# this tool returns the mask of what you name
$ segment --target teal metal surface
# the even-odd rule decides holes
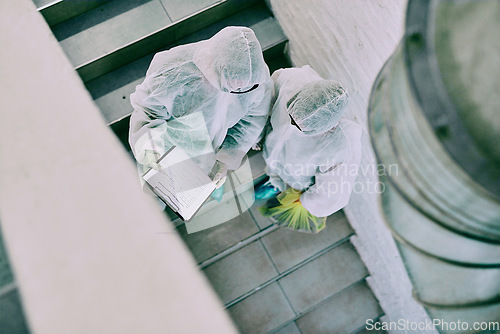
[[[414,298],[425,306],[431,317],[451,322],[469,321],[468,330],[452,330],[438,325],[441,332],[460,332],[473,333],[472,326],[475,321],[500,321],[500,204],[497,184],[499,180],[497,155],[500,147],[495,139],[500,133],[497,123],[498,117],[492,114],[491,103],[499,98],[498,79],[493,68],[500,55],[497,39],[486,29],[500,28],[500,1],[449,1],[409,1],[405,38],[379,74],[374,84],[369,106],[369,125],[372,142],[378,162],[384,166],[399,166],[396,172],[388,170],[379,178],[384,186],[379,199],[386,222],[398,244],[400,252],[414,286]],[[489,118],[492,123],[481,133],[473,129]],[[457,25],[458,21],[467,23],[469,34],[464,37],[465,30]],[[485,38],[491,44],[485,48]],[[489,54],[481,52],[481,48],[488,50]],[[470,87],[465,93],[463,87]]]
[[[365,281],[361,280],[327,300],[324,304],[316,308],[309,313],[297,320],[296,322],[302,333],[351,333],[355,331],[369,319],[378,319],[383,313],[376,299]]]
[[[500,101],[500,69],[497,60],[500,55],[500,4],[499,0],[463,1],[427,0],[425,1],[410,1],[408,6],[406,28],[407,35],[404,52],[404,58],[412,91],[420,106],[423,114],[448,154],[458,166],[493,196],[500,201],[500,119],[497,112]]]

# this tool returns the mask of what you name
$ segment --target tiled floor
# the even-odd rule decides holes
[[[206,268],[204,271],[211,282],[215,290],[224,303],[228,303],[264,283],[274,277],[278,274],[260,241],[256,241]]]
[[[196,260],[200,263],[206,260],[241,241],[258,232],[259,230],[253,221],[249,213],[245,211],[245,213],[216,228],[207,229],[197,233],[187,234],[185,226],[183,224],[178,228],[181,235],[190,249]]]
[[[344,289],[354,282],[364,278],[368,275],[366,270],[358,255],[349,242],[345,242],[337,247],[322,255],[313,261],[303,266],[285,277],[280,281],[295,310],[300,313],[305,312],[319,302]]]
[[[273,283],[240,302],[229,308],[229,312],[238,327],[242,333],[255,333],[278,327],[282,324],[295,316],[294,312],[287,301],[285,296],[280,288],[278,283]]]
[[[367,319],[374,319],[380,316],[382,311],[371,291],[364,280],[362,280],[335,295],[325,303],[297,320],[297,324],[303,333],[327,334],[336,333],[350,333],[358,329],[365,324]]]
[[[354,233],[341,214],[334,218],[330,219],[330,223],[326,229],[316,235],[297,232],[286,229],[279,229],[275,232],[265,236],[262,240],[280,273],[316,254],[320,251]]]
[[[353,232],[344,215],[340,212],[328,218],[327,228],[318,234],[314,235],[277,228],[267,219],[261,216],[257,208],[264,203],[258,201],[244,214],[216,227],[193,234],[187,234],[184,225],[178,227],[180,234],[190,249],[238,327],[242,333],[355,333],[363,329],[366,319],[378,319],[383,313],[365,281],[368,274],[364,265],[349,240]]]

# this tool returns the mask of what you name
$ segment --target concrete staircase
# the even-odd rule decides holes
[[[256,202],[250,210],[222,225],[194,234],[187,234],[184,224],[170,211],[165,211],[174,221],[180,235],[186,243],[242,333],[270,332],[275,333],[364,333],[366,319],[379,319],[383,312],[366,282],[368,272],[350,242],[353,232],[342,211],[328,218],[327,228],[316,236],[279,229],[257,212],[261,202]],[[44,17],[101,111],[103,118],[129,152],[127,139],[129,120],[132,110],[128,97],[141,82],[155,53],[176,46],[209,38],[222,28],[229,25],[248,26],[254,30],[262,46],[265,59],[271,71],[290,65],[284,52],[287,40],[280,27],[263,1],[247,0],[121,0],[59,1],[33,0]],[[13,279],[11,275],[0,281],[0,309],[10,310],[10,319],[17,319],[18,333],[27,332]],[[254,180],[263,176],[264,164],[260,153],[252,152],[249,156]],[[0,264],[8,266],[5,252],[0,252]],[[0,315],[0,327],[9,322]]]
[[[366,282],[369,274],[349,240],[354,234],[342,211],[328,217],[327,229],[316,235],[312,235],[278,228],[258,213],[258,208],[263,202],[257,202],[249,211],[222,225],[193,234],[187,234],[184,225],[178,227],[179,232],[242,333],[362,333],[367,319],[377,320],[384,314]]]

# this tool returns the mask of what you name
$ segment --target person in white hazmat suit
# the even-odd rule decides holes
[[[222,184],[228,170],[236,170],[241,165],[242,159],[259,138],[268,118],[272,88],[268,66],[264,61],[261,47],[253,31],[246,27],[226,27],[209,39],[195,43],[179,46],[156,54],[151,63],[143,83],[137,86],[135,91],[130,97],[134,110],[130,121],[129,142],[136,160],[145,171],[148,167],[159,168],[156,162],[173,145],[180,147],[208,174],[210,174]]]
[[[272,78],[276,95],[272,110],[269,129],[265,140],[263,155],[267,165],[266,171],[270,178],[268,182],[256,190],[256,197],[264,198],[274,191],[274,195],[281,192],[276,199],[272,199],[260,210],[264,215],[274,217],[279,225],[309,232],[317,232],[325,227],[326,217],[343,208],[348,203],[356,177],[361,156],[361,126],[355,122],[343,117],[348,101],[348,93],[339,82],[322,79],[309,65],[301,68],[282,69],[273,73]]]

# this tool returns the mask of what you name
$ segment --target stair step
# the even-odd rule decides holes
[[[147,69],[156,51],[96,79],[86,83],[87,88],[109,124],[119,121],[132,112],[132,108],[129,99],[129,95],[135,91],[135,87],[143,81]],[[165,50],[177,45],[191,43],[209,38],[225,26],[232,25],[241,25],[248,26],[254,30],[258,39],[261,43],[266,61],[270,61],[277,55],[282,55],[287,40],[275,19],[269,16],[269,11],[264,6],[255,6],[242,13],[233,16],[179,41],[179,43],[168,45]],[[282,61],[283,65],[287,61]]]
[[[324,307],[334,300],[343,299],[342,296],[360,281],[364,281],[365,273],[362,269],[358,276],[358,268],[359,258],[345,237],[342,241],[333,244],[316,255],[310,257],[301,263],[257,286],[249,293],[226,305],[234,321],[243,333],[263,333],[271,330],[280,331],[295,321],[300,328],[300,322],[305,326],[309,325],[306,317],[319,311],[323,311]],[[245,276],[246,267],[238,270],[236,267],[242,263],[247,264],[246,257],[254,258],[260,256],[257,249],[251,254],[247,247],[213,264],[204,270],[212,285],[224,302],[230,293],[236,294],[244,288],[232,282],[240,282],[238,276]],[[262,303],[268,304],[265,290],[277,283],[280,287],[281,293],[287,303],[278,303],[272,308],[278,310],[292,308],[293,312],[285,312],[288,316],[282,316],[279,321],[268,322],[265,312],[261,313]],[[306,298],[309,306],[304,310],[297,302],[295,289]],[[349,333],[349,332],[330,330],[332,331],[301,331],[305,333]],[[292,276],[294,290],[290,290],[290,276]],[[325,321],[327,317],[321,321],[331,326],[330,320]],[[369,305],[374,297],[367,296]],[[359,328],[360,324],[356,323],[352,328]],[[344,316],[340,312],[336,312],[338,317]],[[278,233],[279,229],[269,234]],[[255,272],[255,266],[250,272]],[[246,286],[252,286],[251,281]],[[255,285],[256,279],[251,280]],[[300,321],[305,317],[307,321]],[[304,276],[304,270],[308,272]]]
[[[240,303],[235,305],[228,310],[235,324],[238,328],[240,333],[269,333],[270,330],[294,317],[294,313],[285,296],[282,292],[278,283],[272,283]],[[301,333],[293,330],[292,326],[288,326],[282,333],[286,334]]]
[[[369,274],[354,248],[350,243],[344,243],[310,263],[289,274],[280,281],[283,288],[295,310],[299,313],[305,312],[324,300],[329,297],[341,291],[355,282],[365,277]]]
[[[354,332],[356,333],[354,334],[385,334],[389,333],[384,329],[383,330],[383,325],[380,321],[380,316],[379,319],[373,319],[373,321],[368,324],[363,324],[359,330]]]
[[[34,0],[35,5],[46,21],[51,27],[77,16],[101,5],[109,1],[110,0],[87,0],[83,1],[67,0]]]
[[[177,7],[171,1],[163,0],[131,0],[125,1],[113,0],[53,27],[53,32],[83,81],[89,81],[117,68],[173,43],[228,16],[238,12],[257,2],[256,0],[243,1],[235,0],[212,1],[208,0],[174,1],[185,4],[181,7]]]
[[[378,319],[383,313],[378,302],[367,284],[365,280],[361,280],[335,295],[322,305],[318,307],[296,320],[296,322],[302,333],[351,333],[364,325],[367,319]]]
[[[106,70],[106,66],[103,66],[102,59],[108,58],[126,45],[134,44],[143,37],[172,24],[172,22],[159,0],[131,0],[129,1],[112,1],[91,10],[70,20],[53,27],[52,31],[71,62],[85,81],[92,76],[96,77]],[[91,67],[92,71],[84,72]],[[80,73],[83,69],[84,73]]]

